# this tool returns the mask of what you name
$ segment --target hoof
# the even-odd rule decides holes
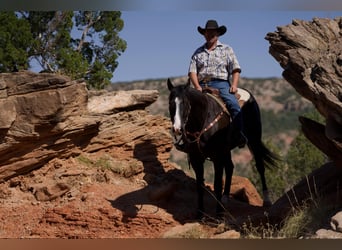
[[[270,201],[263,201],[263,207],[271,207],[272,206],[272,202]]]
[[[227,206],[229,201],[229,197],[227,195],[223,195],[221,199],[221,203],[225,206]]]
[[[199,210],[198,210],[196,214],[196,219],[198,220],[202,220],[205,216],[203,211]]]
[[[215,218],[216,220],[220,220],[220,221],[224,219],[225,217],[225,212],[221,210],[222,211],[216,211]]]
[[[269,192],[268,190],[264,190],[263,193],[263,207],[268,207],[272,206],[272,204],[271,200],[269,196]]]

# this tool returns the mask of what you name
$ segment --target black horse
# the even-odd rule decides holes
[[[189,161],[195,173],[197,186],[198,200],[198,208],[199,216],[203,215],[204,209],[203,201],[204,189],[204,161],[209,158],[213,163],[215,172],[214,183],[214,190],[217,201],[216,213],[221,213],[223,209],[221,201],[227,201],[229,196],[232,176],[234,166],[231,157],[231,150],[237,146],[237,140],[235,131],[230,119],[229,113],[225,112],[225,107],[218,102],[210,95],[201,92],[190,87],[190,82],[184,85],[174,86],[169,78],[167,84],[170,92],[169,97],[169,111],[172,124],[172,131],[175,138],[175,144],[176,148],[188,154]],[[244,121],[244,133],[248,139],[248,146],[254,157],[257,169],[261,178],[263,192],[264,204],[266,206],[271,204],[268,194],[268,190],[265,178],[265,167],[275,166],[278,157],[268,150],[263,143],[261,139],[262,134],[260,112],[258,105],[255,99],[246,89],[245,92],[249,96],[242,108],[242,112]],[[226,174],[224,190],[222,195],[222,184],[223,170]]]

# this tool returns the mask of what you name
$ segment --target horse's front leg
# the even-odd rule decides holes
[[[197,196],[197,204],[198,208],[197,213],[197,218],[202,218],[204,213],[204,205],[203,201],[204,197],[204,159],[198,159],[198,157],[189,155],[191,165],[194,170],[196,178]]]
[[[228,203],[230,193],[232,177],[233,173],[234,166],[232,161],[231,158],[231,154],[230,152],[226,159],[226,163],[224,164],[225,174],[226,174],[224,190],[222,199],[222,203],[223,205],[227,205]]]
[[[223,167],[222,162],[218,161],[214,161],[214,168],[215,172],[214,183],[214,189],[215,197],[217,202],[216,209],[216,213],[217,215],[221,215],[223,211],[223,207],[221,202],[222,194],[222,185],[223,171]]]

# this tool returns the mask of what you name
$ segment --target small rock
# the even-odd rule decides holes
[[[214,235],[212,238],[215,239],[239,239],[240,237],[240,233],[234,230],[229,230],[223,233]]]
[[[222,223],[218,225],[216,229],[215,234],[221,234],[225,232],[226,228],[226,227],[225,223]]]
[[[40,202],[38,201],[33,201],[30,203],[34,206],[36,206],[40,204]]]
[[[162,237],[165,238],[193,238],[191,239],[198,238],[204,238],[205,236],[205,234],[200,224],[198,223],[187,223],[183,225],[176,226],[172,228],[168,231],[164,233]]]
[[[341,211],[337,213],[331,218],[331,220],[330,224],[332,228],[334,231],[342,233],[342,211]]]
[[[88,196],[87,194],[83,194],[81,197],[81,201],[83,201],[83,202],[87,200]]]
[[[323,229],[319,229],[316,233],[316,234],[315,238],[324,239],[342,239],[342,233],[339,233],[332,230]]]
[[[9,187],[13,188],[19,186],[21,183],[21,181],[17,179],[13,178],[15,179],[10,180],[9,185]]]
[[[39,188],[37,188],[35,193],[34,194],[38,202],[39,201],[50,201],[57,198],[62,196],[70,190],[70,188],[67,184],[63,183],[58,183],[53,186],[43,186]]]

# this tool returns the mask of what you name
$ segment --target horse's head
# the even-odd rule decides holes
[[[190,82],[189,81],[186,85],[182,85],[174,86],[170,79],[168,79],[167,83],[169,91],[170,91],[169,98],[169,110],[170,118],[172,122],[172,132],[176,135],[181,135],[188,116],[190,107],[189,102],[188,102],[186,97],[186,93],[189,88],[190,84]]]

